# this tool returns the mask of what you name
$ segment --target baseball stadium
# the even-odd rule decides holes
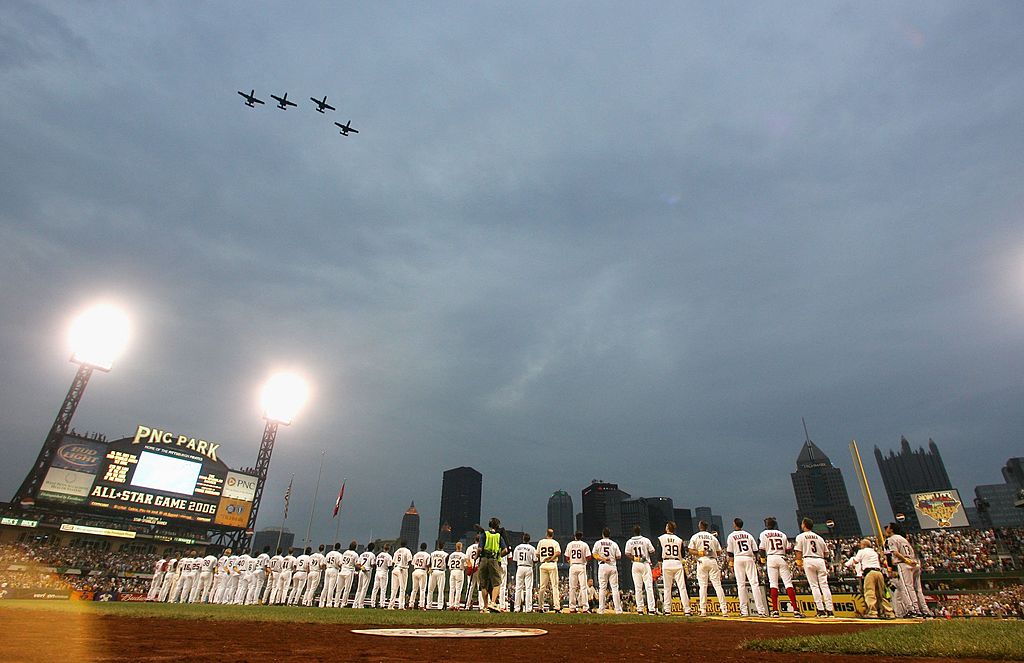
[[[1024,88],[1024,1],[877,2],[522,0],[491,2],[5,0],[0,3],[0,367],[0,663],[445,661],[969,662],[1024,659]]]

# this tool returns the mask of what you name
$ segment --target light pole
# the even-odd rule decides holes
[[[308,395],[308,385],[302,378],[292,373],[278,373],[271,376],[264,386],[261,397],[264,418],[266,422],[254,470],[257,478],[257,482],[246,530],[235,535],[233,542],[236,549],[247,548],[254,530],[279,425],[289,425],[294,417],[306,402]]]
[[[69,339],[72,352],[70,361],[79,365],[76,374],[33,466],[15,495],[14,500],[25,506],[33,505],[52,458],[69,428],[73,416],[80,402],[87,384],[94,370],[108,372],[127,344],[130,331],[129,319],[122,310],[112,305],[102,304],[90,308],[77,317],[70,328]]]

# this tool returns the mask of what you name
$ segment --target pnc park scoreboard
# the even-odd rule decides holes
[[[139,425],[133,437],[106,442],[67,435],[56,451],[36,497],[37,502],[116,517],[138,522],[159,523],[164,521],[197,529],[246,528],[257,485],[257,477],[231,470],[219,457],[220,444],[147,426]]]

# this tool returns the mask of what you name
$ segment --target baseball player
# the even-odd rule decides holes
[[[238,557],[238,579],[235,592],[233,596],[228,598],[226,602],[235,605],[240,605],[244,603],[244,600],[249,588],[249,583],[252,578],[251,574],[255,567],[255,559],[247,553],[244,553]]]
[[[602,530],[602,538],[595,543],[592,550],[593,558],[599,561],[598,577],[599,585],[599,597],[598,614],[604,614],[606,602],[606,592],[610,587],[615,613],[622,614],[620,591],[619,593],[617,563],[621,556],[621,551],[617,543],[610,539],[610,531],[607,527]]]
[[[321,590],[318,603],[319,607],[334,607],[334,597],[337,592],[337,588],[342,559],[341,546],[340,542],[336,542],[332,550],[325,555],[325,577],[323,589]]]
[[[178,566],[180,577],[173,590],[172,596],[168,601],[174,603],[182,603],[186,602],[190,594],[196,575],[194,551],[189,557],[179,560]]]
[[[699,616],[706,616],[707,591],[709,579],[714,586],[723,618],[729,615],[725,600],[721,577],[721,569],[718,562],[722,549],[717,537],[707,531],[708,526],[705,521],[698,521],[698,532],[693,535],[688,544],[688,550],[690,555],[696,558],[696,572],[699,588]]]
[[[158,595],[158,602],[166,602],[171,591],[176,578],[177,568],[177,559],[171,558],[167,563],[162,586]]]
[[[236,593],[241,574],[240,561],[240,555],[232,554],[228,557],[227,564],[228,573],[222,597],[222,602],[227,604],[232,602]]]
[[[633,537],[628,540],[625,545],[625,556],[632,561],[631,575],[633,582],[637,614],[654,614],[657,610],[654,593],[653,579],[651,563],[655,549],[652,542],[646,537],[641,535],[641,529],[638,525],[633,528]]]
[[[228,574],[227,569],[227,565],[230,554],[230,548],[226,548],[218,558],[214,568],[214,576],[210,596],[210,603],[219,604],[223,596]]]
[[[574,540],[567,545],[564,556],[569,564],[569,608],[571,613],[582,612],[589,612],[589,602],[587,594],[587,576],[586,572],[587,564],[592,558],[592,552],[589,546],[582,540],[583,534],[577,530],[574,535]]]
[[[295,565],[292,574],[292,584],[287,603],[290,605],[298,605],[302,599],[309,570],[309,563],[311,548],[307,546],[300,555],[295,558]]]
[[[672,596],[673,584],[678,591],[684,615],[691,615],[690,602],[686,586],[683,559],[685,542],[675,534],[676,528],[676,522],[670,521],[665,524],[665,532],[658,537],[661,549],[661,562],[663,589],[662,596],[662,610],[664,615],[672,615]]]
[[[264,585],[266,581],[270,559],[269,552],[269,546],[265,546],[260,554],[255,557],[255,568],[249,591],[245,599],[245,605],[254,605],[259,603],[263,593]]]
[[[309,571],[307,576],[306,589],[302,604],[307,607],[312,607],[317,590],[320,586],[320,581],[324,570],[326,557],[324,556],[325,544],[320,544],[317,551],[311,554],[309,560]]]
[[[342,557],[338,583],[334,603],[336,607],[345,608],[351,595],[351,591],[359,563],[359,555],[355,551],[358,546],[357,540],[351,541],[347,550],[343,552]]]
[[[391,578],[391,599],[389,609],[405,610],[406,589],[408,580],[408,570],[412,560],[412,553],[405,545],[405,541],[399,541],[399,547],[395,552],[393,556],[393,568]]]
[[[890,554],[896,570],[894,576],[895,588],[893,603],[899,617],[923,617],[932,615],[924,597],[921,579],[921,566],[909,541],[903,536],[900,525],[891,521],[884,529],[886,537],[884,550]]]
[[[147,601],[155,601],[159,595],[163,583],[164,575],[166,571],[167,563],[166,559],[161,558],[154,564],[154,571],[149,590],[147,594]]]
[[[262,601],[264,605],[269,605],[273,604],[271,598],[275,589],[278,586],[280,575],[283,569],[283,564],[284,558],[282,555],[282,550],[278,548],[275,555],[271,557],[268,566],[270,574],[267,583]]]
[[[271,604],[286,604],[288,600],[288,596],[292,580],[292,574],[295,567],[296,559],[294,555],[294,548],[290,547],[287,554],[282,558],[281,569],[270,600]]]
[[[195,603],[199,602],[206,603],[209,599],[217,558],[212,555],[208,555],[202,558],[198,558],[199,566],[197,578],[193,585],[192,592],[189,598],[189,603]]]
[[[816,605],[818,617],[834,617],[832,595],[828,585],[828,573],[824,558],[828,548],[824,539],[812,531],[814,523],[812,519],[804,517],[801,522],[802,532],[796,537],[795,544],[796,564],[798,568],[802,568],[809,584]]]
[[[479,576],[475,573],[479,567],[479,534],[474,535],[474,543],[469,546],[466,551],[467,559],[466,569],[470,580],[465,607],[466,611],[472,609],[475,597],[481,606],[483,603],[482,593],[480,589],[479,580]]]
[[[509,543],[509,547],[504,555],[499,558],[499,562],[501,577],[499,587],[499,595],[498,606],[502,612],[509,612],[508,599],[508,565],[512,553],[511,544]],[[504,529],[502,533],[504,537]]]
[[[764,601],[760,591],[755,555],[758,546],[757,541],[752,535],[743,530],[743,521],[739,518],[734,518],[734,531],[728,536],[726,549],[729,556],[729,562],[735,573],[738,591],[741,616],[749,616],[749,603],[747,589],[748,585],[753,594],[758,617],[767,617]]]
[[[412,589],[409,600],[410,608],[418,608],[422,610],[426,610],[426,595],[428,568],[430,567],[430,554],[426,551],[427,545],[425,542],[420,544],[420,550],[413,556],[412,563],[413,568],[412,579]]]
[[[517,564],[515,587],[514,612],[533,612],[533,603],[534,565],[537,561],[537,550],[529,543],[531,536],[524,532],[521,544],[517,545],[512,554],[512,559]]]
[[[765,517],[764,522],[766,528],[759,536],[759,549],[763,552],[769,583],[772,609],[770,613],[773,618],[779,617],[779,580],[781,579],[789,599],[790,609],[793,617],[804,618],[803,614],[798,607],[795,590],[792,581],[792,575],[785,555],[790,546],[787,535],[777,529],[777,520],[773,517]]]
[[[429,573],[427,581],[427,607],[430,608],[433,602],[436,609],[443,610],[444,606],[445,569],[447,568],[447,560],[448,554],[444,551],[442,542],[438,541],[436,545],[436,550],[430,553],[429,568]],[[434,601],[436,592],[436,604]]]
[[[465,553],[462,552],[462,542],[460,541],[455,543],[455,551],[448,555],[447,565],[449,570],[449,593],[448,602],[449,610],[456,611],[460,611],[462,603],[461,599],[465,578],[465,569],[468,559]]]
[[[374,555],[375,544],[371,541],[364,552],[359,555],[358,562],[358,581],[355,599],[354,598],[353,608],[364,608],[366,603],[366,597],[371,585],[372,578],[375,568],[375,553]]]
[[[370,607],[373,608],[377,606],[378,601],[381,608],[387,608],[388,604],[387,597],[388,581],[390,574],[390,570],[393,564],[393,559],[390,553],[390,544],[384,544],[382,551],[376,555],[374,564],[376,568],[373,588],[371,592]]]
[[[538,588],[538,607],[543,609],[545,597],[550,589],[551,600],[550,607],[545,611],[552,612],[561,611],[559,579],[557,562],[561,554],[560,544],[554,538],[554,529],[548,529],[545,538],[537,543],[537,552],[540,565],[540,584]]]

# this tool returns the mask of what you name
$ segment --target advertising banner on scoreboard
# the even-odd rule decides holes
[[[964,527],[969,527],[969,522],[958,492],[955,488],[922,493],[912,494],[911,499],[917,515],[919,523],[922,529],[930,529]]]
[[[138,426],[136,435],[106,444],[94,478],[82,499],[88,507],[138,517],[185,521],[201,526],[214,524],[242,528],[247,526],[257,481],[255,477],[232,471],[218,458],[219,444],[146,426]],[[80,494],[81,486],[77,485],[72,489]]]
[[[107,445],[102,442],[66,435],[54,454],[47,473],[37,495],[38,499],[69,504],[81,504],[85,503],[106,450]]]

